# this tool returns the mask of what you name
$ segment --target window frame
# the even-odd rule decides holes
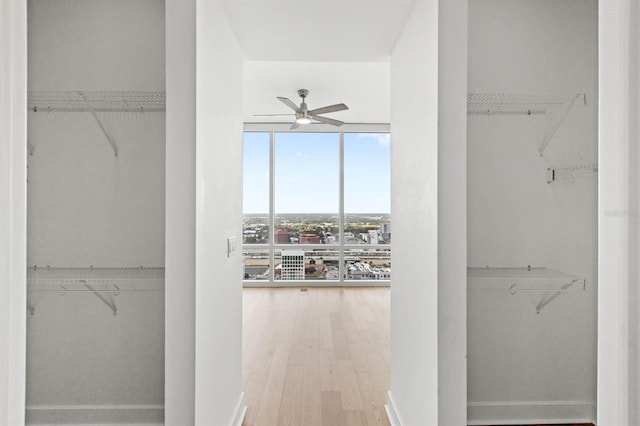
[[[391,258],[392,244],[382,244],[378,247],[371,245],[344,243],[344,224],[345,220],[344,203],[344,133],[390,133],[390,125],[383,123],[347,124],[337,127],[321,124],[315,124],[290,130],[291,123],[245,123],[243,132],[269,133],[269,236],[267,244],[245,244],[242,240],[243,270],[243,287],[257,287],[274,286],[278,287],[295,286],[390,286],[390,279],[373,279],[349,280],[345,278],[345,253],[355,249],[383,249],[389,251],[389,259]],[[275,134],[284,132],[301,133],[339,133],[339,178],[338,226],[339,242],[334,244],[275,244]],[[294,248],[301,250],[321,250],[338,251],[338,280],[289,280],[275,279],[275,264],[276,252],[281,256],[281,251]],[[247,251],[259,252],[268,250],[269,262],[269,278],[264,280],[250,280],[244,279],[244,254]]]

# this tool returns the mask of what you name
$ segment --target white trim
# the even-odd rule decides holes
[[[137,405],[113,404],[111,405],[31,405],[26,407],[26,424],[33,425],[38,425],[78,423],[86,425],[98,425],[116,424],[120,426],[130,424],[160,425],[164,423],[164,405],[160,404]]]
[[[245,405],[244,398],[244,391],[240,395],[229,424],[231,426],[242,426],[247,410],[247,406]]]
[[[402,426],[401,418],[398,411],[397,407],[390,390],[387,393],[387,404],[385,404],[384,408],[391,426]]]
[[[557,425],[580,424],[584,423],[589,424],[596,424],[595,420],[584,418],[585,419],[570,420],[562,418],[535,418],[525,420],[521,419],[503,420],[490,419],[484,420],[468,420],[467,426],[484,426],[488,424],[495,426],[502,426],[525,425],[527,424],[536,425],[540,424],[551,425],[559,424]]]
[[[0,101],[0,186],[0,263],[0,424],[19,425],[24,423],[25,402],[26,340],[26,215],[27,101],[27,0],[1,1],[0,8]]]
[[[165,423],[85,423],[81,426],[165,426]],[[30,423],[29,426],[61,426],[60,424],[52,423]]]
[[[520,406],[524,405],[533,406],[553,406],[576,405],[591,405],[595,406],[595,401],[486,401],[474,401],[476,402],[469,401],[468,406],[478,407],[481,406]]]
[[[340,281],[344,281],[345,276],[344,251],[345,253],[344,242],[345,239],[344,234],[344,224],[345,220],[344,203],[345,203],[344,190],[345,179],[344,170],[345,165],[344,158],[344,132],[340,132],[339,137],[339,204],[338,223],[339,245],[340,248],[338,252],[338,277]],[[390,261],[391,251],[389,251],[389,259]],[[392,178],[389,175],[389,180]]]
[[[467,423],[469,426],[490,424],[495,425],[530,424],[553,424],[596,423],[596,405],[594,401],[493,401],[489,402],[468,402],[468,419]]]
[[[125,404],[105,405],[93,405],[27,405],[26,410],[40,411],[45,410],[57,411],[70,410],[130,410],[159,409],[164,410],[164,404],[150,405],[129,405]]]
[[[315,124],[308,126],[298,127],[300,128],[291,131],[296,132],[301,132],[305,133],[312,132],[329,132],[333,133],[337,132],[354,133],[390,133],[390,124],[386,123],[347,123],[339,127],[323,124]],[[286,123],[270,122],[244,122],[244,132],[281,132],[290,130],[291,122]]]
[[[637,391],[638,387],[636,347],[637,343],[635,294],[637,267],[637,218],[634,214],[637,207],[637,188],[633,179],[638,162],[634,147],[637,142],[638,119],[636,115],[638,74],[637,5],[635,0],[599,0],[598,5],[598,79],[598,253],[598,269],[597,392],[598,422],[603,425],[637,425]]]
[[[276,229],[275,224],[275,161],[275,131],[269,131],[269,214],[269,223],[270,227],[268,236],[269,258],[269,280],[272,284],[275,280],[275,242],[275,235],[274,233]],[[243,233],[244,231],[244,210],[243,212]],[[243,180],[244,178],[244,161],[243,163]],[[243,272],[244,270],[244,258],[243,260]],[[242,249],[244,250],[244,240]]]

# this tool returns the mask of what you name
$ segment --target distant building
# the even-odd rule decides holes
[[[337,244],[339,241],[337,237],[338,236],[332,235],[328,235],[326,238],[326,243],[329,244]]]
[[[347,231],[345,231],[344,234],[344,243],[347,244],[357,244],[360,242],[358,238],[351,232]]]
[[[278,244],[289,244],[290,242],[290,234],[289,232],[285,230],[280,229],[275,232],[275,243]]]
[[[367,240],[369,244],[378,244],[379,240],[379,238],[378,231],[374,230],[369,230],[368,232],[368,236]]]
[[[380,233],[383,239],[387,241],[390,240],[391,234],[391,224],[389,223],[383,223],[381,224],[380,225]]]
[[[281,261],[281,279],[286,280],[305,280],[305,269],[304,260],[305,254],[303,250],[282,250]]]
[[[321,243],[319,235],[306,233],[307,234],[300,234],[299,237],[299,244],[319,244]]]
[[[373,267],[369,264],[357,262],[346,265],[346,280],[390,280],[391,271],[390,268]]]

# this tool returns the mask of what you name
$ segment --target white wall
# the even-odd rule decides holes
[[[29,0],[29,90],[164,90],[165,71],[164,66],[164,12],[162,0],[143,0],[134,2],[123,0]]]
[[[0,57],[0,120],[3,124],[0,128],[0,424],[24,424],[25,354],[26,303],[25,282],[26,224],[26,65],[27,59],[26,36],[26,1],[14,0],[0,3],[0,49],[3,53]]]
[[[165,424],[177,426],[195,423],[195,219],[195,179],[196,131],[195,114],[196,57],[195,28],[196,0],[166,1],[166,92],[167,100],[166,123],[166,196],[165,301]]]
[[[467,1],[418,1],[394,50],[391,60],[391,130],[394,142],[392,149],[392,207],[394,226],[394,275],[391,290],[391,387],[387,409],[393,424],[412,425],[436,424],[441,425],[465,425],[467,420],[465,408],[466,402],[466,168]]]
[[[391,289],[391,386],[388,408],[402,426],[438,425],[438,205],[438,61],[438,0],[418,1],[394,49],[391,59],[391,130],[393,141],[391,157],[392,171],[392,203],[394,248],[392,254],[394,273]]]
[[[597,257],[597,191],[595,177],[546,184],[545,169],[597,163],[597,7],[595,1],[572,0],[552,1],[475,0],[469,4],[469,93],[587,94],[588,106],[576,106],[569,113],[542,157],[537,153],[547,126],[546,116],[469,116],[468,132],[468,266],[543,266],[587,278],[587,291],[559,297],[537,314],[535,308],[544,293],[517,293],[470,290],[468,297],[468,371],[469,419],[479,424],[510,420],[512,424],[533,421],[593,420],[595,411],[596,381]]]
[[[196,52],[198,60],[196,66],[196,280],[195,424],[222,425],[239,423],[244,409],[242,394],[242,262],[239,251],[227,259],[227,237],[236,237],[239,245],[242,222],[242,110],[243,56],[219,1],[197,0],[196,5]]]
[[[110,145],[92,116],[87,113],[37,113],[29,112],[29,140],[35,149],[34,155],[28,157],[28,265],[67,267],[108,266],[164,266],[164,113],[105,114],[102,120],[120,149],[116,158]]]
[[[28,264],[42,266],[164,266],[165,148],[164,113],[98,113],[119,148],[117,158],[91,114],[85,113],[39,113],[29,112],[29,142],[36,150],[28,159]],[[55,293],[30,293],[29,302],[37,311],[27,319],[27,388],[28,422],[35,422],[57,418],[63,421],[161,421],[164,392],[164,293],[122,293],[114,298],[119,312],[117,317],[91,293],[68,293],[63,296]],[[29,0],[29,90],[164,90],[164,2],[160,0],[127,1],[123,0]],[[112,405],[114,410],[96,410],[100,405]],[[43,411],[42,406],[54,407]]]
[[[467,154],[467,73],[468,0],[446,0],[439,3],[438,71],[438,293],[438,426],[467,425],[467,414],[463,408],[467,403],[467,279],[466,275],[467,259],[467,196],[466,164]]]
[[[640,109],[640,10],[636,1],[622,1],[600,0],[599,8],[600,44],[599,48],[600,98],[599,133],[600,142],[599,163],[600,170],[599,181],[600,198],[599,203],[599,273],[598,364],[598,426],[633,425],[640,423],[640,386],[639,353],[640,336],[638,279],[639,275],[639,243],[640,191],[638,185],[640,162],[638,147],[640,132],[638,117]]]

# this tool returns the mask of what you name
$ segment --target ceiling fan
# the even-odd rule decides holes
[[[348,110],[348,107],[343,103],[323,107],[311,110],[309,110],[305,100],[309,92],[305,89],[299,89],[298,94],[302,100],[300,106],[297,105],[289,99],[284,97],[276,97],[295,112],[295,121],[289,129],[296,129],[302,124],[309,124],[315,121],[336,126],[340,126],[344,124],[344,122],[319,115],[339,111]],[[255,116],[267,116],[294,115],[292,114],[263,114]]]

